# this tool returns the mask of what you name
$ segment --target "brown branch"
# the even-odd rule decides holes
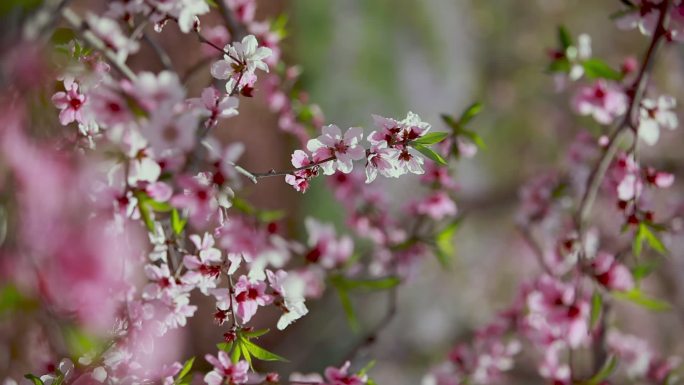
[[[611,136],[609,143],[599,161],[590,174],[588,186],[581,200],[575,219],[575,224],[580,234],[580,239],[583,239],[585,225],[601,184],[608,168],[617,151],[618,142],[629,127],[635,134],[634,140],[638,140],[636,133],[638,125],[639,110],[655,61],[655,56],[662,45],[667,32],[667,25],[669,21],[669,9],[671,0],[665,0],[659,6],[660,13],[656,29],[653,34],[651,42],[643,59],[639,74],[628,91],[630,98],[630,103],[622,121]]]
[[[246,31],[244,26],[237,22],[232,11],[226,4],[225,0],[219,0],[217,2],[223,18],[227,28],[231,35],[233,41],[237,41],[242,40],[243,37],[247,35]]]

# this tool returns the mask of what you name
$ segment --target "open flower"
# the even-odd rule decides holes
[[[66,92],[59,91],[52,96],[52,101],[55,106],[61,110],[59,116],[60,124],[65,125],[75,121],[80,123],[84,123],[82,113],[82,108],[86,101],[86,96],[78,92],[79,88],[78,84],[71,79],[64,79],[64,87]]]
[[[256,68],[266,72],[270,71],[267,64],[263,60],[270,56],[272,53],[271,49],[266,47],[258,47],[258,43],[255,35],[248,35],[242,39],[242,41],[227,45],[223,48],[226,52],[223,59],[214,63],[211,68],[211,75],[218,79],[228,79],[226,86],[227,92],[231,93],[236,84],[239,90],[247,84],[254,81]]]
[[[272,296],[265,294],[266,286],[265,282],[250,282],[247,277],[243,275],[239,279],[234,286],[235,294],[235,301],[237,306],[236,313],[241,319],[243,323],[249,322],[256,312],[259,306],[266,306],[272,302]]]
[[[219,351],[216,357],[208,354],[204,357],[208,362],[214,366],[213,370],[205,375],[204,380],[208,385],[234,384],[238,385],[247,383],[249,366],[248,361],[241,360],[234,364],[232,362],[226,351]]]
[[[617,85],[601,80],[597,80],[592,86],[583,86],[575,96],[572,102],[575,109],[580,115],[591,115],[598,123],[605,124],[610,124],[618,116],[624,114],[627,108],[627,98],[624,92]]]
[[[336,169],[344,173],[350,173],[353,168],[353,161],[364,158],[365,154],[365,149],[359,144],[363,137],[363,132],[361,128],[355,127],[349,128],[343,136],[339,127],[335,125],[329,125],[322,128],[322,135],[315,139],[311,139],[307,144],[307,149],[313,153],[313,160],[316,162],[321,162],[327,159],[332,159],[321,164],[324,174],[328,175],[332,175]]]
[[[641,104],[640,113],[640,117],[638,129],[638,134],[640,138],[650,145],[656,144],[660,135],[660,128],[666,128],[672,130],[676,129],[678,125],[678,119],[676,114],[672,111],[676,105],[676,100],[670,96],[662,95],[657,100],[649,99],[644,99]]]

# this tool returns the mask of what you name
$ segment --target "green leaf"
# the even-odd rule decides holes
[[[659,262],[650,262],[638,265],[632,268],[632,274],[634,278],[637,282],[641,280],[649,275],[659,266]]]
[[[239,340],[238,347],[237,345],[236,349],[241,350],[240,351],[242,355],[249,364],[250,368],[252,368],[252,358],[249,350],[245,345],[244,341],[245,342],[247,340]]]
[[[260,360],[265,361],[282,361],[287,362],[288,360],[274,353],[270,352],[263,348],[244,338],[241,341],[241,345],[253,356]]]
[[[38,377],[32,374],[27,374],[23,376],[26,377],[24,378],[31,380],[34,385],[44,385],[42,380]]]
[[[266,334],[271,330],[269,329],[261,329],[259,330],[247,331],[243,330],[238,332],[239,336],[243,336],[247,339],[257,338]]]
[[[457,229],[459,228],[460,221],[455,221],[446,226],[437,234],[435,239],[436,243],[436,255],[443,267],[445,268],[449,267],[451,258],[455,255],[455,248],[453,242],[453,238]]]
[[[66,45],[77,37],[75,33],[71,28],[56,28],[53,33],[51,38],[51,42],[55,45]]]
[[[590,326],[591,329],[593,329],[599,319],[602,309],[603,303],[603,299],[601,295],[597,289],[593,294],[591,301]]]
[[[267,223],[273,222],[281,219],[285,216],[285,212],[282,210],[263,210],[265,211],[260,211],[258,214],[258,218],[260,222]]]
[[[415,144],[413,147],[420,152],[425,156],[430,159],[441,165],[447,165],[446,161],[443,157],[433,150],[432,149],[419,144]]]
[[[598,385],[610,376],[614,371],[617,365],[618,359],[614,356],[610,356],[606,361],[600,370],[592,377],[588,380],[583,383],[586,385]]]
[[[348,322],[352,331],[357,332],[360,330],[360,325],[355,313],[351,300],[347,291],[343,287],[335,286],[337,290],[339,298],[346,316]]]
[[[171,212],[171,225],[173,230],[175,234],[179,235],[183,232],[184,228],[188,221],[186,218],[181,218],[180,214],[178,210],[174,208]]]
[[[435,144],[441,142],[449,136],[449,134],[445,132],[432,132],[424,135],[413,141],[414,144],[427,145],[427,146]]]
[[[477,147],[483,150],[487,148],[483,140],[479,135],[472,131],[471,130],[463,129],[461,132],[462,135],[467,137],[469,139],[474,143],[475,143]]]
[[[11,284],[7,284],[0,289],[0,314],[7,312],[14,311],[22,307],[22,305],[28,302],[27,300],[15,286]]]
[[[644,228],[641,224],[638,228],[633,240],[632,245],[632,252],[634,256],[638,258],[640,256],[643,249],[643,243],[645,236],[644,236],[642,228]]]
[[[556,73],[560,72],[563,73],[569,73],[571,69],[571,64],[568,59],[564,58],[563,58],[552,61],[547,68],[547,72]]]
[[[614,80],[621,80],[623,76],[622,73],[612,68],[607,64],[599,59],[593,58],[587,60],[582,63],[586,76],[591,79],[601,78],[605,79]]]
[[[452,116],[445,114],[441,114],[441,117],[445,124],[447,124],[451,129],[452,127],[453,132],[456,133],[460,130],[459,122],[456,121]]]
[[[236,197],[234,197],[231,201],[232,205],[232,209],[233,208],[245,214],[249,215],[253,215],[256,211],[256,210],[250,203],[243,199]]]
[[[67,347],[71,356],[76,357],[80,357],[89,353],[95,352],[99,350],[102,344],[100,340],[81,329],[76,327],[66,327],[63,332]]]
[[[397,277],[388,277],[377,279],[348,279],[341,276],[336,277],[338,281],[337,285],[347,290],[372,290],[370,291],[386,290],[396,286],[402,281]]]
[[[155,226],[154,222],[151,217],[149,208],[146,201],[142,200],[139,199],[138,203],[138,207],[141,217],[143,220],[149,232],[154,233],[155,231]]]
[[[635,288],[629,291],[621,292],[613,292],[613,296],[618,299],[629,301],[651,311],[667,311],[671,309],[671,305],[665,301],[649,297],[638,289]]]
[[[653,232],[649,226],[644,224],[639,224],[644,226],[645,230],[644,231],[644,235],[647,242],[650,247],[654,250],[663,255],[668,254],[667,250],[665,246],[662,242]]]
[[[572,37],[571,36],[566,27],[562,25],[561,24],[558,28],[558,38],[561,45],[564,51],[568,48],[573,45]]]
[[[214,1],[216,0],[205,0],[205,1],[209,6],[213,8],[217,8],[218,6],[218,4]]]
[[[179,385],[184,378],[188,375],[191,370],[194,363],[195,357],[191,358],[185,362],[174,383],[175,385]]]
[[[218,349],[227,352],[231,352],[231,350],[233,347],[233,342],[223,342],[216,345]]]
[[[363,376],[367,374],[376,364],[376,360],[372,360],[366,364],[358,373],[359,376]]]
[[[231,353],[231,360],[233,363],[237,363],[240,359],[242,351],[241,346],[241,340],[238,339],[235,343],[233,349]]]
[[[459,125],[464,126],[468,124],[473,118],[480,114],[483,108],[483,104],[479,102],[475,102],[466,108],[459,119]]]

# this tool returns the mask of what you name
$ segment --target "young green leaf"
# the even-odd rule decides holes
[[[233,347],[233,342],[221,342],[223,343],[219,343],[216,345],[218,349],[227,352],[231,352],[231,350]]]
[[[180,214],[177,209],[174,208],[171,212],[171,222],[172,228],[174,232],[176,235],[180,235],[183,231],[188,220],[184,218],[181,218]]]
[[[558,38],[562,48],[565,50],[569,47],[573,45],[572,37],[568,31],[565,26],[561,25],[558,28]]]
[[[430,159],[441,165],[447,165],[446,161],[443,157],[433,150],[432,149],[419,144],[414,144],[414,148],[420,152],[425,156]]]
[[[621,80],[623,76],[622,73],[612,68],[607,64],[599,59],[594,58],[586,60],[582,63],[586,76],[591,79],[601,78],[605,79],[614,80]]]
[[[260,330],[256,330],[248,331],[242,330],[238,332],[239,335],[244,337],[247,339],[257,338],[266,334],[271,330],[269,329],[258,329]]]
[[[443,267],[446,268],[450,265],[450,260],[455,253],[455,249],[453,239],[455,233],[458,228],[460,223],[459,221],[455,221],[442,229],[436,236],[436,255]]]
[[[441,117],[444,123],[451,128],[452,128],[453,133],[457,133],[460,129],[459,123],[451,116],[446,114],[441,114]]]
[[[240,359],[242,353],[241,344],[241,339],[237,339],[239,340],[236,340],[233,346],[233,349],[231,353],[231,360],[233,363],[237,363]]]
[[[336,285],[337,292],[348,322],[352,331],[357,332],[360,330],[360,325],[358,320],[356,316],[354,308],[348,293],[345,288]]]
[[[639,290],[635,288],[629,291],[621,292],[613,292],[613,296],[618,299],[629,301],[651,311],[667,311],[671,309],[671,305],[665,301],[649,297]]]
[[[245,344],[245,340],[240,339],[237,347],[241,352],[242,355],[249,364],[250,368],[252,368],[252,358],[249,350],[246,346]]]
[[[251,355],[260,360],[265,361],[283,361],[287,362],[287,359],[276,354],[268,351],[265,349],[244,338],[241,338],[241,346],[248,351]]]
[[[632,270],[632,274],[634,278],[637,282],[650,275],[653,270],[658,267],[659,263],[657,262],[650,262],[635,266]]]
[[[597,373],[588,380],[583,383],[589,385],[599,385],[613,373],[617,365],[618,359],[614,356],[610,356],[599,371],[598,373]]]
[[[175,381],[174,380],[174,385],[179,385],[183,380],[190,372],[194,363],[195,357],[191,358],[185,362]]]
[[[25,378],[30,380],[34,385],[44,385],[42,380],[38,377],[32,374],[27,374],[23,376],[25,377]]]
[[[427,146],[435,144],[441,142],[449,136],[449,134],[445,132],[432,132],[424,135],[413,141],[414,144],[426,145]]]
[[[603,300],[602,296],[599,291],[595,291],[592,296],[591,302],[592,306],[591,305],[590,322],[590,328],[593,329],[599,319],[602,309],[603,304]]]
[[[459,126],[465,126],[475,117],[482,112],[483,104],[479,102],[475,102],[466,108],[459,119]]]
[[[648,225],[644,224],[639,225],[644,227],[644,235],[645,239],[650,247],[654,250],[663,255],[667,254],[667,250],[665,246],[659,238],[654,233]]]

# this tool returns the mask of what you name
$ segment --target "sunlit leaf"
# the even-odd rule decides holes
[[[447,165],[447,163],[445,159],[440,155],[436,152],[430,148],[419,144],[414,144],[414,148],[423,154],[423,155],[437,163],[441,165]]]
[[[631,289],[633,290],[622,292],[613,292],[613,295],[615,298],[631,302],[651,311],[667,311],[671,309],[671,305],[665,301],[649,297],[638,289]]]

